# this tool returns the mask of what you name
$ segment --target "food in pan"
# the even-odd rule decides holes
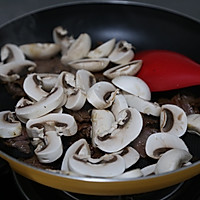
[[[14,109],[0,112],[0,148],[7,153],[31,165],[60,173],[80,176],[131,178],[163,173],[175,170],[196,161],[184,140],[184,136],[190,132],[199,133],[199,96],[193,92],[198,86],[166,92],[151,92],[147,84],[141,79],[137,77],[137,72],[142,68],[142,60],[133,59],[137,53],[134,46],[125,40],[118,41],[114,38],[94,46],[90,36],[86,33],[82,33],[76,38],[69,36],[67,30],[57,26],[53,31],[53,37],[54,43],[46,43],[24,44],[20,46],[13,44],[6,44],[1,49],[0,79],[17,103]]]

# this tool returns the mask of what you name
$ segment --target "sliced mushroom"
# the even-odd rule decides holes
[[[80,58],[86,57],[91,47],[91,40],[90,36],[86,33],[83,33],[79,35],[79,36],[73,43],[68,50],[66,54],[62,56],[61,60],[64,65],[68,65],[69,62],[75,60],[82,59]]]
[[[93,159],[90,157],[86,157],[78,155],[74,154],[76,155],[71,155],[71,157],[69,159],[69,166],[70,170],[78,174],[85,175],[83,176],[102,177],[112,177],[117,176],[123,173],[125,169],[125,165],[124,160],[121,156],[117,155],[113,155],[107,154],[97,159]]]
[[[118,91],[113,84],[109,83],[110,82],[101,81],[96,83],[88,90],[87,94],[87,98],[88,102],[92,104],[95,108],[100,109],[104,109],[110,107],[112,104]]]
[[[186,114],[183,109],[175,105],[167,104],[166,104],[161,107],[160,123],[160,127],[161,131],[169,134],[173,134],[179,136],[179,137],[185,134],[187,127],[187,118]]]
[[[117,94],[115,97],[114,101],[111,107],[111,110],[117,120],[119,112],[123,110],[124,109],[128,108],[128,105],[125,98],[122,94]]]
[[[60,46],[56,44],[52,43],[33,43],[31,44],[25,44],[20,46],[20,48],[27,57],[34,60],[35,59],[48,59],[52,57],[53,57],[58,54],[60,50]]]
[[[119,113],[117,121],[115,122],[109,130],[102,133],[97,136],[94,141],[98,148],[106,152],[112,153],[113,152],[119,151],[125,147],[136,138],[140,134],[143,124],[143,120],[141,115],[136,109],[132,108],[128,108],[123,110]]]
[[[94,75],[90,72],[86,70],[82,69],[81,69],[77,71],[76,74],[76,88],[80,89],[85,92],[87,93],[87,91],[88,91],[90,87],[96,83],[96,79]]]
[[[74,89],[74,93],[72,93],[69,95],[68,96],[65,106],[67,109],[76,110],[80,110],[84,105],[86,101],[86,93],[84,92],[80,89]]]
[[[68,65],[77,70],[82,69],[83,69],[93,72],[98,72],[106,68],[108,65],[110,61],[108,58],[88,58],[90,59],[86,59],[74,60],[69,62]]]
[[[49,95],[48,94],[48,92],[46,92],[46,91],[42,89],[43,84],[41,78],[35,73],[31,74],[29,74],[25,79],[23,84],[23,88],[26,94],[33,100],[38,101],[45,96]]]
[[[128,76],[135,75],[141,68],[142,64],[142,60],[134,60],[134,61],[124,64],[113,67],[105,71],[104,71],[103,75],[110,79],[114,79],[116,77],[124,75],[130,75]]]
[[[149,136],[146,142],[145,150],[148,156],[155,159],[159,159],[160,158],[162,154],[171,149],[175,149],[174,148],[178,149],[182,149],[186,151],[188,151],[188,149],[186,145],[182,139],[175,135],[163,133],[161,132],[159,133],[155,133]]]
[[[99,58],[106,57],[110,54],[114,47],[116,39],[114,38],[113,38],[102,44],[93,50],[92,50],[88,53],[88,57],[91,58]]]
[[[132,44],[131,44],[126,41],[119,41],[116,45],[114,49],[109,56],[109,58],[113,63],[122,64],[128,63],[128,62],[134,58],[134,51],[131,49],[133,48]]]
[[[155,102],[155,103],[150,102],[134,95],[126,93],[126,95],[124,92],[124,96],[128,105],[129,106],[135,108],[139,111],[145,114],[150,115],[156,116],[160,116],[161,110],[161,108],[158,103]]]
[[[49,163],[53,162],[59,158],[62,155],[63,151],[62,142],[60,136],[59,136],[53,131],[47,131],[44,138],[44,142],[39,144],[38,144],[37,148],[34,151],[39,161],[39,162],[44,163]]]
[[[200,114],[191,114],[187,116],[187,127],[189,132],[193,132],[199,135],[200,137]]]
[[[131,170],[130,170],[126,172],[124,172],[124,173],[120,175],[115,177],[116,178],[125,179],[132,178],[130,179],[134,178],[138,178],[143,176],[143,174],[139,168]]]
[[[48,73],[37,73],[37,74],[41,79],[42,83],[42,87],[45,91],[50,92],[56,84],[58,78],[58,74]]]
[[[55,88],[48,94],[48,95],[44,97],[39,101],[35,103],[32,103],[28,105],[26,103],[24,106],[23,101],[20,101],[17,103],[15,111],[18,117],[25,119],[30,119],[39,117],[44,115],[50,112],[59,107],[63,101],[64,96],[63,92],[63,88],[60,86]]]
[[[14,60],[5,64],[1,64],[0,67],[0,79],[3,81],[7,82],[11,82],[16,80],[20,78],[20,72],[22,72],[22,70],[27,68],[29,72],[30,71],[33,71],[35,69],[36,65],[34,62],[26,60],[16,60],[18,59]]]
[[[66,35],[68,34],[68,32],[65,28],[64,30],[63,27],[59,26],[57,27],[55,27],[53,31],[53,39],[55,43],[61,46],[62,53],[63,55],[66,54],[67,51],[71,45],[75,40],[73,37],[74,36],[70,36]]]
[[[58,135],[71,136],[77,133],[77,125],[75,120],[74,117],[68,114],[60,113],[51,113],[46,115],[35,119],[31,119],[27,121],[26,125],[26,129],[29,137],[33,138],[37,138],[37,137],[41,138],[49,131],[53,131]]]
[[[139,160],[140,156],[138,152],[133,148],[129,146],[126,147],[120,151],[112,154],[114,154],[114,155],[118,154],[119,155],[124,159],[126,168],[127,169],[133,165]]]
[[[169,172],[177,169],[180,168],[189,161],[192,157],[192,155],[187,151],[180,149],[171,149],[162,155],[158,161],[155,168],[155,174],[159,174]]]
[[[10,62],[18,60],[25,60],[25,57],[22,51],[17,45],[13,44],[8,44],[4,45],[1,49],[1,60],[4,64]]]
[[[21,135],[22,127],[21,122],[17,120],[14,112],[8,111],[4,111],[0,112],[0,138],[11,138],[16,137],[20,135]]]
[[[143,175],[143,176],[147,176],[155,174],[155,170],[156,164],[153,164],[149,165],[141,169],[141,171]]]
[[[92,128],[91,135],[93,146],[96,146],[94,140],[97,136],[106,131],[110,130],[110,129],[112,125],[115,121],[115,119],[112,113],[108,110],[101,110],[93,109],[91,114]]]
[[[151,98],[151,93],[149,88],[147,84],[141,79],[137,77],[131,76],[121,76],[114,78],[112,81],[113,84],[124,91],[128,92],[129,93],[139,97],[146,100],[150,100]]]
[[[86,140],[84,139],[79,139],[79,140],[73,143],[67,150],[64,157],[62,162],[61,169],[63,171],[67,172],[71,171],[69,169],[69,158],[73,155],[78,155],[84,157],[86,157],[90,155],[90,149],[88,144]]]

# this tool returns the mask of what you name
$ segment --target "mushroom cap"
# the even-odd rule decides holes
[[[139,97],[146,100],[150,100],[151,98],[151,93],[149,88],[147,84],[141,79],[137,77],[131,76],[120,76],[113,79],[112,82],[115,86],[129,93]]]
[[[78,38],[74,41],[65,54],[65,55],[62,56],[61,61],[64,65],[68,65],[69,62],[75,60],[82,59],[80,58],[86,57],[91,47],[91,40],[90,36],[86,33],[81,33]]]
[[[18,117],[26,119],[37,118],[46,114],[52,111],[60,106],[63,101],[64,96],[63,89],[61,86],[57,86],[59,87],[54,88],[47,96],[42,98],[41,100],[30,105],[20,105],[20,101],[17,103],[15,111]]]
[[[95,139],[95,143],[100,150],[111,153],[114,152],[119,151],[125,147],[131,142],[140,134],[143,124],[143,120],[141,115],[136,109],[132,108],[128,108],[121,111],[118,116],[117,122],[112,125],[111,129],[103,133],[97,137]]]
[[[112,125],[115,121],[115,119],[112,113],[108,110],[101,110],[93,109],[91,115],[92,127],[91,136],[93,144],[93,146],[96,146],[94,140],[97,136],[103,132],[110,130],[110,129]]]
[[[80,174],[86,176],[99,177],[103,177],[107,178],[108,177],[112,177],[117,176],[123,173],[125,169],[125,165],[124,160],[121,156],[117,155],[113,155],[107,154],[98,159],[91,159],[86,157],[86,158],[76,155],[72,155],[69,159],[69,166],[70,170],[78,174]]]
[[[161,132],[166,132],[164,133],[172,134],[176,135],[180,137],[180,136],[184,135],[187,129],[187,118],[186,114],[183,109],[175,105],[169,104],[164,104],[166,105],[162,105],[161,109],[160,120],[160,126]]]
[[[119,64],[124,64],[128,62],[134,58],[134,51],[131,49],[133,48],[132,44],[131,44],[126,41],[122,40],[120,41],[116,44],[116,45],[114,49],[110,54],[108,58],[114,63]]]
[[[54,56],[59,53],[60,49],[60,46],[58,44],[52,43],[34,43],[30,44],[25,44],[20,46],[20,48],[27,57],[34,60],[35,59],[48,59]]]
[[[29,74],[25,79],[23,84],[23,88],[26,94],[33,100],[38,101],[42,98],[48,95],[48,91],[47,93],[46,91],[42,89],[42,85],[43,86],[41,78],[35,73],[31,74]]]
[[[187,124],[188,132],[193,132],[198,134],[199,136],[200,134],[200,114],[191,114],[187,116]]]
[[[111,110],[117,120],[119,112],[123,110],[124,109],[128,108],[128,105],[125,98],[122,94],[117,94],[115,97],[114,101],[111,107]]]
[[[159,104],[150,102],[139,97],[131,94],[126,93],[128,94],[124,94],[124,96],[127,102],[128,106],[135,108],[140,112],[144,113],[144,114],[156,116],[160,116],[161,110],[161,106],[160,108]]]
[[[165,133],[159,132],[161,133],[155,133],[149,136],[146,142],[145,150],[148,156],[155,159],[159,159],[160,158],[162,154],[170,149],[176,148],[178,149],[182,149],[186,151],[188,151],[188,149],[186,145],[182,139],[175,135]]]
[[[53,162],[59,158],[62,155],[63,151],[62,142],[60,136],[57,135],[55,131],[48,131],[45,135],[45,143],[47,144],[43,145],[39,144],[35,150],[34,151],[39,161],[39,162],[44,163],[49,163]]]
[[[155,170],[155,174],[159,174],[175,170],[183,166],[183,164],[188,163],[188,162],[192,157],[192,156],[189,152],[182,149],[171,149],[163,154],[159,159],[156,165]]]
[[[141,170],[142,169],[136,168],[138,169],[135,169],[127,171],[120,175],[115,177],[116,178],[125,179],[132,178],[130,179],[134,178],[138,178],[143,176],[143,174]]]
[[[55,131],[58,135],[71,136],[77,133],[77,125],[75,120],[74,117],[68,114],[64,113],[51,113],[46,115],[35,119],[31,119],[27,121],[26,125],[26,129],[29,136],[30,137],[40,137],[42,134],[45,135],[45,132],[50,131]]]
[[[128,63],[116,66],[109,69],[105,71],[104,71],[103,75],[110,79],[113,79],[119,76],[127,75],[132,76],[136,74],[140,69],[142,65],[142,60],[135,60],[133,61],[132,61]]]
[[[105,81],[95,83],[91,88],[90,87],[87,93],[87,98],[88,102],[94,106],[95,108],[99,109],[103,109],[107,108],[112,105],[112,101],[113,102],[116,95],[117,91],[114,85],[110,83]]]
[[[114,47],[116,39],[114,38],[112,39],[111,39],[100,45],[96,48],[95,49],[90,51],[87,56],[90,58],[97,58],[106,57],[110,54]]]
[[[88,58],[86,59],[87,58],[83,59],[75,60],[69,62],[68,65],[77,70],[82,69],[89,70],[87,71],[94,72],[98,72],[106,68],[108,65],[110,61],[108,58]]]
[[[67,101],[65,105],[65,106],[67,109],[76,110],[80,110],[84,105],[86,101],[86,96],[85,92],[84,92],[80,89],[75,89],[78,90],[74,92],[74,95],[73,93],[69,95],[68,96]]]
[[[76,88],[80,89],[86,93],[87,93],[87,92],[91,86],[95,84],[96,83],[96,79],[94,75],[90,72],[86,70],[82,69],[81,69],[77,71],[76,74]]]
[[[78,155],[84,156],[86,157],[90,155],[90,149],[88,144],[86,140],[84,139],[80,139],[78,140],[71,145],[67,150],[64,157],[62,162],[61,169],[62,171],[69,172],[69,158],[73,155],[77,154]]]
[[[8,111],[1,111],[0,114],[0,138],[11,138],[16,137],[20,135],[21,135],[22,127],[20,121],[17,121],[15,117],[14,116],[14,112]]]

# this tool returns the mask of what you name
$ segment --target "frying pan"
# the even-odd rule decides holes
[[[13,43],[18,45],[26,43],[39,42],[47,42],[52,41],[52,32],[53,28],[59,25],[67,28],[70,34],[72,34],[76,37],[83,32],[90,34],[93,42],[104,41],[114,37],[118,40],[124,39],[132,43],[137,49],[137,51],[149,49],[165,49],[179,52],[200,63],[199,49],[200,45],[200,23],[189,18],[173,12],[144,4],[135,3],[127,1],[116,1],[112,2],[101,1],[97,2],[83,2],[69,3],[34,12],[14,20],[8,23],[0,28],[0,47],[7,43]],[[156,190],[170,186],[186,180],[200,173],[200,160],[189,166],[176,170],[172,172],[159,175],[125,180],[82,177],[73,177],[37,168],[26,164],[10,156],[2,151],[0,151],[0,155],[3,159],[7,160],[14,171],[36,182],[55,188],[72,192],[97,195],[118,195],[140,193]],[[16,102],[8,95],[1,85],[0,92],[0,110],[10,109],[13,110]],[[200,141],[199,137],[192,135],[187,138],[187,144],[192,154],[199,158],[200,156],[200,149],[199,147]]]

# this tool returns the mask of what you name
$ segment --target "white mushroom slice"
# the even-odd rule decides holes
[[[20,135],[21,135],[22,128],[21,124],[17,119],[16,121],[15,113],[10,111],[3,111],[1,112],[0,113],[0,138],[11,138],[16,137]]]
[[[82,69],[80,71],[79,69],[76,73],[76,88],[78,88],[87,93],[87,92],[92,85],[94,85],[96,82],[95,76],[90,72],[86,70]]]
[[[134,178],[138,178],[143,176],[143,174],[139,168],[138,169],[134,169],[123,173],[123,174],[120,175],[115,177],[116,178],[125,179]]]
[[[75,120],[74,117],[68,114],[60,113],[51,113],[46,115],[35,119],[31,119],[27,121],[26,126],[27,133],[29,137],[34,138],[38,137],[42,138],[45,134],[45,132],[52,131],[56,132],[58,135],[71,136],[77,133],[77,125]]]
[[[179,137],[185,134],[187,127],[187,118],[186,114],[183,109],[175,105],[167,104],[166,104],[161,107],[160,124],[161,133],[162,132],[164,132],[169,134],[173,134],[179,136]]]
[[[89,146],[86,140],[84,139],[79,139],[79,140],[73,143],[67,150],[64,157],[62,162],[61,169],[62,171],[69,172],[69,159],[71,156],[76,154],[82,156],[82,157],[86,157],[90,155],[90,151]]]
[[[93,159],[82,156],[76,155],[77,154],[73,155],[69,158],[69,166],[70,170],[78,174],[85,175],[83,176],[102,177],[112,177],[117,176],[123,173],[125,169],[125,165],[124,160],[121,156],[117,155],[108,155],[110,154],[105,155],[98,159]]]
[[[149,165],[141,169],[141,171],[143,174],[143,176],[147,176],[155,174],[155,170],[156,164],[153,164]]]
[[[75,40],[73,37],[74,36],[67,36],[68,32],[65,28],[64,30],[63,27],[59,26],[55,28],[54,27],[53,34],[53,39],[55,43],[61,46],[62,53],[63,55],[66,54],[67,51],[71,45]]]
[[[142,60],[135,60],[126,64],[119,65],[111,68],[105,71],[104,71],[103,75],[110,79],[114,79],[116,77],[124,75],[135,75],[141,68],[142,64]]]
[[[110,82],[100,81],[102,82],[98,82],[95,84],[88,90],[87,95],[87,99],[90,104],[92,104],[95,108],[100,109],[104,109],[110,107],[112,104],[118,91],[113,84],[109,83]]]
[[[200,137],[200,114],[191,114],[187,116],[187,122],[188,132],[193,132],[199,135]]]
[[[69,95],[68,96],[67,101],[65,105],[65,106],[67,109],[76,110],[80,110],[84,105],[86,101],[86,96],[85,91],[84,93],[81,89],[78,89],[74,90],[74,93],[72,93]]]
[[[148,115],[159,116],[160,116],[161,110],[161,108],[158,103],[155,102],[155,103],[150,102],[134,95],[130,94],[126,93],[128,94],[124,94],[124,96],[128,105],[129,106],[137,109],[138,111]]]
[[[20,48],[27,57],[34,60],[35,59],[48,59],[52,57],[53,57],[58,54],[60,50],[60,46],[56,44],[52,43],[33,43],[31,44],[25,44],[20,46]]]
[[[111,39],[104,43],[98,46],[98,47],[93,50],[92,50],[88,53],[88,57],[91,58],[95,58],[108,57],[109,53],[110,54],[114,47],[116,39],[114,38],[112,39]]]
[[[90,36],[86,33],[83,33],[79,35],[79,36],[72,44],[65,55],[62,56],[61,60],[64,65],[68,65],[69,62],[73,60],[77,60],[87,56],[88,53],[91,47],[91,40]]]
[[[49,163],[53,162],[59,158],[62,155],[63,151],[62,142],[60,136],[58,136],[54,131],[50,131],[46,133],[44,139],[44,143],[42,144],[40,143],[34,151],[39,161],[39,162],[44,163]]]
[[[68,63],[68,65],[77,70],[82,69],[83,69],[93,72],[98,72],[106,68],[108,65],[110,61],[108,58],[88,58],[90,59],[85,59],[75,60]]]
[[[110,130],[110,129],[112,125],[115,121],[115,119],[112,113],[108,110],[101,110],[93,109],[91,114],[92,128],[91,135],[93,146],[96,146],[94,140],[99,134],[104,132]]]
[[[186,145],[182,139],[175,135],[163,133],[155,133],[151,135],[150,135],[147,140],[146,143],[145,150],[148,156],[155,159],[159,159],[163,153],[164,153],[169,150],[174,148],[181,149],[188,151],[188,149]]]
[[[48,92],[52,90],[56,83],[58,78],[58,74],[46,73],[39,73],[41,74],[36,74],[41,78],[42,82],[42,87],[45,91],[49,91]]]
[[[126,41],[119,41],[116,45],[114,49],[111,53],[108,58],[114,63],[120,64],[124,64],[127,63],[134,58],[134,51],[131,49],[133,48],[132,44],[131,44]]]
[[[27,68],[28,71],[33,71],[36,66],[36,64],[34,62],[26,60],[16,60],[11,62],[10,62],[0,65],[0,79],[3,81],[7,82],[11,82],[16,80],[20,78],[19,72],[20,73],[23,69]]]
[[[33,100],[38,101],[45,96],[49,95],[48,94],[48,92],[44,91],[42,88],[43,84],[41,78],[35,73],[31,74],[29,74],[25,79],[23,84],[23,88],[26,94]]]
[[[62,71],[57,80],[56,86],[61,86],[63,87],[66,94],[69,95],[72,93],[74,93],[74,91],[76,84],[75,79],[75,75],[69,72],[65,71]]]
[[[131,76],[121,76],[114,78],[112,81],[113,84],[124,91],[128,92],[129,93],[139,97],[146,100],[150,100],[151,98],[151,93],[149,88],[147,84],[141,79],[137,77]]]
[[[18,61],[21,60],[25,60],[25,57],[22,51],[17,45],[13,44],[8,44],[4,45],[1,49],[1,60],[4,64],[10,62],[18,60]]]
[[[140,134],[143,124],[143,120],[141,115],[136,109],[132,108],[128,108],[121,111],[118,116],[117,122],[113,123],[111,129],[105,132],[98,135],[95,139],[95,143],[99,149],[103,150],[103,151],[111,153],[114,152],[119,151],[125,147],[136,138]]]
[[[20,105],[20,103],[17,104],[15,111],[18,117],[26,119],[36,118],[44,115],[50,112],[59,107],[62,102],[63,102],[63,88],[60,86],[55,88],[45,97],[44,97],[39,101],[30,105]]]
[[[189,161],[192,157],[192,155],[187,151],[180,149],[171,149],[162,155],[158,161],[155,168],[155,174],[159,174],[169,172],[177,169],[180,168]]]
[[[114,154],[114,155],[118,154],[119,155],[124,159],[125,163],[126,169],[130,167],[136,163],[139,159],[140,158],[140,154],[133,148],[129,146],[127,147],[126,147],[120,151],[112,154]]]
[[[117,120],[118,114],[118,113],[124,109],[128,108],[128,105],[125,98],[122,94],[117,94],[115,97],[114,101],[111,107],[111,110]]]

